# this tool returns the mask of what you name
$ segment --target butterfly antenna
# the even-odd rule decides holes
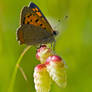
[[[64,16],[64,18],[63,19],[59,19],[58,18],[57,23],[54,28],[58,27],[56,26],[60,26],[60,24],[64,22],[64,21],[68,19],[68,16]]]
[[[59,19],[57,23],[54,27],[55,30],[59,24],[60,26],[60,21]]]
[[[51,43],[51,50],[53,46],[53,43]]]

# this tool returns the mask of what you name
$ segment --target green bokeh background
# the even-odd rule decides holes
[[[66,27],[63,31],[63,32],[58,38],[56,42],[56,53],[64,59],[68,67],[67,70],[67,81],[68,83],[66,88],[60,88],[54,83],[52,84],[50,92],[91,92],[92,90],[92,0],[31,0],[32,1],[37,4],[44,13],[44,15],[62,19],[65,15],[66,15],[70,16],[64,25]],[[28,5],[30,1],[30,0],[0,0],[0,92],[8,92],[9,85],[12,77],[12,74],[14,70],[16,62],[19,56],[26,46],[25,45],[21,46],[20,46],[16,40],[16,30],[19,25],[20,13],[20,12],[24,5]],[[25,55],[22,60],[21,66],[22,66],[29,80],[31,92],[35,92],[35,90],[33,80],[33,73],[34,67],[40,62],[36,60],[35,56],[36,52],[36,48],[32,47]],[[28,87],[19,70],[18,71],[14,85],[14,89],[13,92],[28,92]]]

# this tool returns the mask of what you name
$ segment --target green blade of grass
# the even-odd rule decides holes
[[[20,63],[24,55],[31,47],[32,46],[27,46],[21,54],[17,61],[13,74],[11,80],[9,87],[8,92],[13,92],[13,89],[16,76],[18,68],[18,66]]]

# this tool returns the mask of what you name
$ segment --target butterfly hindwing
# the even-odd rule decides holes
[[[18,28],[17,31],[17,41],[21,42],[20,43],[20,44],[24,44],[23,31],[21,28],[22,26]]]
[[[47,43],[53,42],[55,40],[53,36],[44,30],[47,31],[41,28],[38,25],[36,28],[34,25],[31,24],[29,25],[30,24],[22,25],[22,26],[20,26],[20,28],[18,28],[18,30],[17,30],[17,37],[18,37],[18,39],[20,41],[21,44],[25,43],[24,44],[27,44],[28,45],[46,44]],[[21,35],[18,34],[21,33]],[[22,32],[22,33],[21,32]]]

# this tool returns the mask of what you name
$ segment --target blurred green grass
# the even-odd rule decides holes
[[[92,0],[44,0],[31,0],[39,6],[42,11],[43,11],[44,15],[53,17],[58,18],[58,17],[63,18],[67,13],[69,17],[69,18],[67,22],[65,23],[65,27],[67,24],[67,28],[64,31],[58,38],[56,44],[56,53],[62,57],[65,61],[68,67],[67,70],[68,84],[66,88],[64,89],[57,87],[58,86],[54,83],[53,83],[51,88],[51,92],[91,92],[92,90]],[[24,50],[25,46],[26,45],[20,46],[16,40],[16,30],[19,25],[20,13],[20,12],[24,5],[28,6],[27,5],[29,4],[30,0],[21,0],[23,1],[15,0],[17,1],[9,0],[0,0],[0,92],[7,92],[11,79],[14,68],[17,60],[22,51]],[[35,56],[36,52],[36,48],[34,47],[32,47],[25,55],[22,60],[21,66],[22,66],[28,77],[30,85],[31,92],[35,92],[33,80],[33,73],[34,67],[40,62],[36,60]],[[28,89],[25,81],[22,76],[20,72],[18,71],[15,82],[14,88],[14,92],[28,92]]]

